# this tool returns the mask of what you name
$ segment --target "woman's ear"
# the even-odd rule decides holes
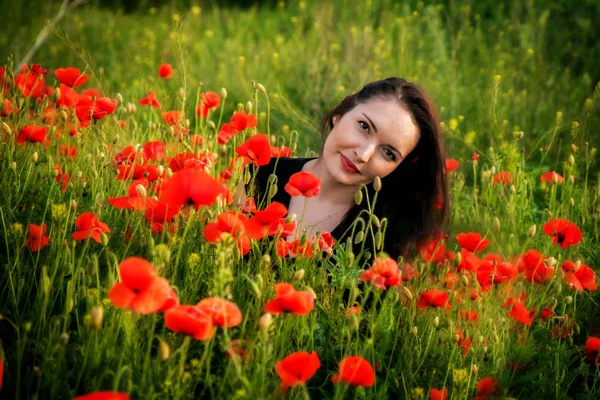
[[[341,117],[337,114],[333,116],[332,117],[332,125],[335,126],[339,120],[340,118]]]

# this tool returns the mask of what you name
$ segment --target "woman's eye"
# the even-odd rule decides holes
[[[363,129],[363,130],[368,132],[369,130],[369,126],[366,122],[362,121],[359,121],[359,126],[360,124],[361,129]]]
[[[385,153],[387,158],[392,161],[395,161],[396,158],[394,153],[389,149],[384,149],[384,153]]]

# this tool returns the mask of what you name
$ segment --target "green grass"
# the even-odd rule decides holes
[[[497,378],[505,398],[595,398],[600,394],[598,368],[583,357],[585,339],[598,336],[598,292],[576,293],[565,284],[559,268],[565,260],[579,260],[594,269],[600,264],[598,223],[600,178],[596,155],[600,80],[594,58],[600,47],[590,36],[589,18],[582,10],[598,11],[591,3],[570,10],[560,2],[549,4],[414,4],[375,0],[356,2],[289,2],[271,7],[194,9],[177,5],[125,14],[90,3],[69,13],[32,59],[50,71],[45,83],[59,87],[53,74],[56,67],[78,67],[92,77],[84,88],[96,87],[111,98],[124,98],[114,114],[92,124],[75,137],[49,130],[50,144],[16,144],[13,136],[25,125],[42,122],[41,113],[48,104],[23,97],[16,88],[0,97],[12,101],[20,111],[1,118],[0,167],[0,335],[4,356],[3,398],[67,398],[99,390],[121,390],[135,399],[170,398],[271,398],[280,384],[274,364],[295,351],[317,351],[322,366],[306,385],[289,391],[291,398],[428,398],[429,388],[449,388],[449,399],[469,399],[477,394],[476,383],[485,376]],[[223,149],[214,139],[218,126],[249,101],[259,122],[256,132],[272,134],[275,143],[296,147],[296,156],[319,150],[318,120],[343,98],[369,81],[396,75],[420,83],[440,107],[447,155],[461,164],[450,176],[453,197],[447,251],[461,252],[454,235],[474,230],[492,241],[487,250],[509,261],[531,248],[557,260],[552,278],[541,285],[525,282],[521,273],[515,283],[498,285],[476,302],[468,298],[479,286],[475,274],[461,273],[454,289],[445,284],[447,272],[456,272],[457,259],[437,264],[417,256],[410,264],[417,273],[399,289],[379,290],[368,284],[358,285],[366,251],[377,252],[370,237],[362,242],[337,246],[331,258],[320,254],[308,259],[279,259],[271,239],[254,242],[247,259],[240,258],[230,240],[214,245],[203,240],[204,226],[230,207],[217,204],[177,216],[178,232],[154,235],[142,212],[116,210],[107,199],[125,195],[130,182],[117,181],[112,159],[127,146],[159,139],[168,143],[167,156],[197,148],[174,137],[160,117],[160,111],[183,110],[192,130],[206,138],[203,147],[218,155],[213,175],[227,167],[236,147],[256,130],[242,132]],[[208,296],[230,297],[244,313],[240,326],[218,330],[210,341],[194,341],[167,330],[162,313],[142,315],[113,306],[106,294],[119,279],[118,264],[131,255],[146,258],[170,282],[182,304],[194,304]],[[26,9],[19,5],[6,11],[7,37],[0,40],[0,56],[14,54],[8,65],[20,62],[46,18],[51,17],[59,5],[41,3],[25,26]],[[277,315],[268,330],[258,330],[258,322],[277,282],[293,282],[297,290],[314,290],[316,308],[305,316]],[[357,389],[329,382],[343,357],[360,354],[376,366],[376,385]],[[543,224],[555,217],[566,218],[582,229],[583,242],[563,250],[541,231]],[[526,295],[527,310],[554,309],[554,316],[542,322],[536,316],[530,328],[510,317],[504,305],[507,288]],[[112,229],[102,243],[73,241],[76,217],[90,210]],[[195,118],[198,92],[219,90],[226,87],[229,96],[210,118],[215,126]],[[418,309],[419,295],[432,288],[450,293],[451,309]],[[28,224],[48,224],[49,246],[32,253],[25,244]],[[231,339],[249,339],[250,356],[246,361],[225,360],[224,353]],[[153,89],[164,108],[158,112],[137,103]],[[65,192],[54,178],[55,163],[72,175]],[[156,73],[161,62],[172,63],[176,72],[171,80],[161,80]],[[563,184],[540,183],[540,175],[554,170],[566,178]],[[347,318],[345,308],[349,295],[367,310]],[[499,171],[513,172],[510,185],[492,185],[492,176]],[[457,329],[473,341],[465,357],[458,343]],[[57,151],[63,143],[78,148],[74,161]],[[475,324],[460,317],[461,309],[479,312]],[[75,117],[55,122],[58,131]],[[253,80],[265,86],[266,95],[254,88]],[[103,310],[103,324],[97,324],[98,306]],[[299,282],[292,278],[298,270],[306,271]],[[137,104],[137,112],[127,112],[127,103]],[[476,164],[470,159],[474,151],[481,155]],[[561,20],[576,21],[566,26],[556,25]],[[552,331],[565,328],[565,338]],[[522,363],[516,372],[509,365]]]

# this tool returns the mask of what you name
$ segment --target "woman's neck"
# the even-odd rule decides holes
[[[320,156],[318,159],[308,161],[304,166],[302,170],[313,174],[321,180],[320,192],[317,198],[320,200],[335,206],[346,206],[351,207],[354,203],[355,195],[359,188],[359,187],[341,184],[335,180],[331,176],[328,172]]]

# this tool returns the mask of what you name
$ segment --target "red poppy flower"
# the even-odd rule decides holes
[[[543,182],[555,183],[553,182],[562,183],[564,182],[564,177],[563,177],[559,174],[557,172],[551,171],[542,175],[539,179]]]
[[[585,344],[584,353],[585,357],[588,361],[598,363],[598,353],[600,349],[600,338],[594,337],[588,337]]]
[[[99,391],[85,395],[77,396],[73,400],[129,400],[130,398],[128,394],[123,392]]]
[[[288,387],[305,384],[316,372],[320,368],[321,363],[317,353],[313,351],[312,353],[304,352],[296,352],[289,355],[282,360],[276,363],[276,370],[281,380],[281,387],[284,394]]]
[[[550,309],[546,308],[543,308],[540,317],[540,319],[543,321],[554,315],[554,311]]]
[[[10,100],[5,98],[0,105],[0,117],[6,117],[13,113],[15,109],[14,105],[12,104]],[[1,90],[1,85],[0,87],[0,92]]]
[[[20,130],[16,140],[17,144],[21,144],[29,142],[32,143],[36,143],[45,142],[46,138],[47,129],[41,126],[35,124],[31,124],[24,127]]]
[[[98,217],[94,214],[90,212],[85,212],[77,217],[76,221],[77,231],[72,234],[73,240],[83,240],[92,237],[97,243],[102,243],[101,236],[101,232],[109,233],[110,231],[109,227],[104,223],[100,222]]]
[[[597,290],[596,274],[595,271],[584,264],[580,264],[579,268],[578,266],[570,260],[566,260],[561,267],[564,272],[565,272],[564,279],[572,288],[580,292],[584,292],[584,289],[591,290]]]
[[[141,258],[135,257],[130,257],[123,261],[119,266],[119,270],[121,282],[114,285],[107,294],[112,303],[117,307],[122,308],[129,308],[141,314],[149,314],[167,310],[179,304],[175,293],[170,286],[167,280],[158,276],[157,272],[149,262]]]
[[[359,356],[350,356],[343,359],[340,363],[339,368],[339,372],[331,376],[331,381],[334,383],[344,382],[352,386],[360,386],[369,387],[373,385],[375,381],[375,373],[370,363],[365,359]]]
[[[461,330],[457,328],[456,333],[458,335],[458,339],[456,343],[458,347],[462,349],[462,354],[465,358],[467,354],[471,344],[472,344],[472,340],[470,336],[469,336],[465,339],[463,334]]]
[[[173,69],[171,65],[172,64],[164,63],[159,66],[158,74],[160,78],[167,79],[171,78],[173,75]]]
[[[432,238],[420,242],[417,246],[423,259],[428,262],[443,262],[445,259],[445,252],[446,246],[445,241],[441,240],[438,238]]]
[[[333,238],[329,232],[322,232],[318,237],[318,238],[313,237],[313,242],[316,240],[318,247],[321,252],[325,252],[330,255],[333,253],[333,247],[335,243],[334,242]]]
[[[49,244],[49,238],[45,236],[47,227],[45,223],[39,226],[33,224],[29,224],[29,235],[26,239],[26,243],[29,247],[31,251],[38,251],[40,250]]]
[[[8,75],[5,70],[4,67],[0,66],[0,93],[8,94],[10,90],[9,80]]]
[[[59,145],[57,149],[59,153],[60,153],[68,157],[73,160],[76,157],[77,153],[77,148],[73,146],[67,144],[65,145]]]
[[[235,150],[239,157],[244,157],[248,163],[254,162],[256,166],[263,166],[268,164],[271,160],[270,149],[270,143],[268,137],[263,134],[257,134],[249,138]]]
[[[477,271],[477,279],[481,287],[481,291],[486,292],[490,290],[492,286],[492,283],[497,284],[501,284],[517,277],[519,272],[516,266],[509,262],[503,262],[499,263],[483,263]]]
[[[145,189],[148,187],[148,183],[146,179],[140,179],[132,182],[128,190],[128,196],[124,197],[110,198],[108,200],[110,204],[119,209],[128,208],[126,209],[145,210],[155,208],[159,202],[153,198],[147,197],[141,197],[137,187],[140,185]]]
[[[507,185],[511,183],[512,181],[512,176],[511,172],[507,171],[502,171],[504,172],[499,172],[494,175],[492,179],[492,184],[502,184]]]
[[[154,107],[159,109],[161,108],[161,104],[160,103],[156,98],[156,91],[152,91],[144,98],[139,101],[140,106],[141,105],[146,105]]]
[[[481,266],[482,262],[477,256],[477,255],[463,247],[460,252],[461,256],[461,263],[458,265],[457,270],[459,272],[467,271],[472,272],[476,272]]]
[[[528,326],[531,326],[532,321],[531,320],[531,316],[529,312],[526,308],[522,300],[515,297],[511,297],[505,302],[503,306],[504,308],[511,307],[509,314],[509,316],[523,323]]]
[[[165,325],[171,330],[175,332],[190,336],[197,340],[208,340],[212,338],[214,333],[214,327],[212,321],[211,314],[205,310],[196,306],[184,305],[173,307],[165,312]]]
[[[229,142],[233,136],[237,135],[240,132],[230,123],[226,123],[222,124],[219,131],[217,135],[217,139],[219,144],[225,144]]]
[[[369,270],[363,272],[360,277],[360,281],[369,281],[376,287],[385,290],[389,287],[398,286],[402,283],[401,275],[401,271],[399,270],[397,262],[393,259],[389,257],[377,257]]]
[[[313,246],[311,241],[307,240],[306,241],[299,239],[297,239],[287,243],[289,243],[289,248],[291,253],[295,255],[296,257],[311,258],[313,254]]]
[[[161,116],[163,120],[166,124],[171,126],[176,125],[181,122],[181,121],[183,117],[183,113],[180,111],[168,111],[162,113]]]
[[[281,148],[276,146],[272,146],[271,149],[271,156],[275,158],[282,157],[291,157],[292,153],[291,148],[287,146],[282,146]]]
[[[549,280],[553,276],[554,268],[548,266],[544,263],[540,263],[537,267],[533,268],[526,268],[524,272],[525,281],[532,283],[533,282],[542,284]]]
[[[547,257],[543,255],[535,249],[530,249],[518,258],[518,268],[519,272],[522,272],[526,269],[534,269],[541,265]]]
[[[231,122],[238,131],[242,131],[246,129],[254,128],[257,126],[257,122],[256,117],[252,114],[246,115],[244,111],[237,111],[231,118]]]
[[[474,154],[473,152],[472,159],[474,161],[478,160],[480,156],[479,154],[475,152]]]
[[[234,327],[240,324],[242,320],[242,313],[236,304],[230,301],[216,297],[210,297],[202,300],[196,304],[196,307],[200,308],[207,312],[211,315],[213,325],[226,328]]]
[[[474,400],[487,400],[492,397],[499,395],[501,391],[501,388],[498,381],[494,378],[490,377],[486,377],[481,379],[477,384],[477,389],[479,396],[474,397]]]
[[[248,237],[246,234],[246,229],[243,223],[247,220],[246,216],[236,211],[228,211],[222,213],[217,216],[217,221],[214,221],[207,224],[203,232],[204,238],[211,243],[217,243],[223,240],[223,234],[227,233],[237,240],[237,247],[244,256],[250,251],[250,242]]]
[[[165,157],[166,145],[163,141],[150,141],[144,144],[142,153],[145,159],[157,161],[161,161]]]
[[[445,171],[448,172],[452,172],[456,170],[459,166],[459,162],[457,160],[453,159],[446,159],[446,164]]]
[[[197,106],[196,110],[196,114],[204,118],[208,116],[209,111],[219,107],[220,103],[220,97],[218,93],[212,92],[200,93],[201,103]]]
[[[469,232],[467,233],[460,233],[456,235],[456,239],[461,246],[471,252],[475,252],[483,250],[487,247],[491,240],[482,240],[480,234],[475,232]]]
[[[222,185],[215,179],[207,173],[201,170],[197,169],[186,168],[175,173],[164,186],[161,197],[162,202],[178,207],[188,204],[194,205],[197,209],[202,206],[206,206],[214,204],[217,198],[222,193]]]
[[[55,74],[58,80],[63,84],[67,86],[72,88],[83,85],[87,80],[89,76],[81,74],[79,68],[59,68],[55,70]]]
[[[286,218],[280,218],[275,220],[269,225],[267,235],[271,237],[274,237],[278,235],[282,237],[286,237],[292,235],[296,231],[297,223],[295,219],[287,224]]]
[[[74,107],[78,104],[79,100],[79,94],[72,88],[64,84],[60,84],[60,95],[59,99],[56,103],[57,107],[63,106],[68,107]]]
[[[293,197],[302,195],[306,197],[311,197],[318,196],[320,189],[321,180],[311,173],[301,171],[291,175],[287,184],[285,185],[284,190]]]
[[[444,389],[440,390],[432,388],[429,393],[430,395],[430,400],[447,400],[448,393],[448,389]]]
[[[430,290],[426,291],[420,296],[417,304],[418,308],[434,307],[448,307],[448,294],[447,292],[435,289]]]
[[[553,237],[553,243],[558,244],[563,248],[580,243],[582,239],[582,234],[579,228],[568,220],[558,218],[549,221],[544,225],[543,230],[546,235]]]
[[[290,283],[277,283],[275,286],[276,298],[269,301],[265,304],[264,311],[276,314],[287,312],[297,315],[307,315],[314,307],[314,297],[311,291],[296,291]]]
[[[281,258],[283,258],[289,255],[291,251],[291,243],[283,239],[279,239],[276,243],[276,254]]]
[[[478,313],[476,310],[468,309],[464,309],[459,311],[459,318],[463,319],[464,320],[472,322],[476,322],[478,318]]]
[[[24,64],[19,75],[15,76],[14,81],[15,86],[18,88],[25,97],[31,97],[38,98],[42,97],[46,94],[44,86],[45,84],[44,76],[47,75],[47,71],[37,64],[33,64],[30,68],[28,64]]]
[[[263,210],[254,212],[254,216],[244,222],[248,236],[253,239],[258,240],[266,236],[268,232],[269,227],[272,223],[277,221],[287,214],[287,208],[282,204],[278,202],[273,202]]]
[[[193,146],[201,146],[204,142],[204,137],[198,134],[194,134],[190,136],[190,144]]]

